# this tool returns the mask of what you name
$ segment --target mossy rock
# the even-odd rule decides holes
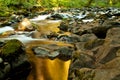
[[[20,52],[21,54],[23,44],[18,40],[17,39],[14,39],[6,41],[4,45],[2,46],[0,50],[0,54],[4,59],[9,60],[13,58],[16,58],[19,54],[20,56]]]

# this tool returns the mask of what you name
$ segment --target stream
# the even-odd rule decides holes
[[[119,73],[120,66],[119,62],[120,56],[120,20],[120,9],[118,8],[114,8],[110,7],[108,8],[93,8],[71,9],[62,9],[57,11],[45,12],[40,12],[42,13],[36,12],[38,14],[34,16],[28,16],[16,14],[11,15],[9,19],[4,22],[0,22],[0,80],[35,80],[33,74],[37,74],[36,80],[39,79],[48,80],[117,80],[119,79],[120,71]],[[38,76],[40,74],[43,76]],[[43,64],[42,66],[41,68],[41,64]],[[57,77],[53,76],[56,75]],[[22,77],[19,76],[22,75]]]

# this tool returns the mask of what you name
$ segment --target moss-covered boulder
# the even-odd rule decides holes
[[[22,48],[23,44],[18,40],[17,39],[14,39],[6,41],[2,47],[0,49],[0,57],[1,55],[3,59],[9,61],[13,60],[19,55],[21,55],[19,54],[23,51]]]
[[[11,39],[13,40],[9,40],[2,42],[1,41],[0,52],[0,80],[9,80],[7,79],[12,80],[26,80],[26,78],[29,73],[30,69],[31,69],[30,64],[27,59],[27,57],[24,50],[23,49],[23,45],[20,41],[16,39]]]

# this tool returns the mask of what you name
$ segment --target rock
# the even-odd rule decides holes
[[[105,69],[118,69],[119,71],[120,67],[119,60],[120,62],[120,57],[117,57],[115,58],[101,66],[100,68]]]
[[[3,58],[4,60],[9,61],[14,61],[14,60],[17,56],[21,54],[23,44],[19,41],[16,39],[11,40],[6,41],[6,43],[2,46],[0,50],[0,54]]]
[[[119,76],[119,70],[114,68],[115,69],[95,69],[94,72],[95,70],[95,75],[93,79],[94,80],[99,80],[97,79],[102,80],[113,80],[118,74]]]
[[[92,49],[101,45],[105,42],[103,41],[105,40],[99,39],[92,40],[94,39],[88,41],[84,44],[84,48],[87,49]]]
[[[68,47],[63,47],[53,44],[49,44],[51,45],[46,45],[42,46],[42,45],[38,47],[34,47],[33,50],[34,51],[36,56],[43,57],[47,57],[52,59],[57,58],[64,60],[68,60],[71,59],[72,55],[73,49]]]
[[[40,37],[46,36],[51,34],[52,33],[57,33],[61,30],[57,27],[60,25],[61,21],[57,20],[58,21],[48,20],[49,21],[45,20],[40,20],[42,21],[33,22],[34,26],[35,24],[35,29],[40,33],[37,35],[40,35]]]
[[[67,21],[62,21],[59,27],[60,29],[60,30],[64,31],[68,31],[69,22]]]
[[[110,40],[110,44],[115,45],[120,44],[120,39],[119,41],[120,37],[120,34],[119,36],[120,32],[120,28],[119,27],[117,28],[113,28],[109,30],[108,30],[107,34],[106,39],[109,39]]]
[[[111,79],[114,80],[119,80],[120,78],[120,74],[118,75],[117,75],[113,78]]]
[[[6,79],[13,80],[20,80],[24,78],[26,78],[26,77],[28,74],[31,68],[24,50],[23,49],[23,45],[20,41],[16,39],[11,39],[13,40],[9,40],[5,42],[4,43],[1,47],[0,50],[0,58],[1,56],[0,60],[1,58],[0,67],[0,79],[3,80],[8,80]],[[22,78],[21,76],[22,74]]]
[[[80,41],[76,43],[75,44],[75,45],[78,51],[79,50],[93,50],[100,46],[104,44],[104,39],[99,39],[93,34],[85,34],[80,37]]]
[[[29,62],[31,63],[32,69],[27,79],[30,80],[34,80],[35,78],[40,79],[42,78],[46,80],[50,79],[53,80],[67,80],[68,76],[69,67],[71,62],[71,59],[73,48],[70,44],[63,43],[59,42],[51,41],[47,41],[43,40],[45,41],[32,42],[31,42],[27,44],[26,43],[26,47],[25,49],[28,56]],[[65,74],[60,74],[63,73]],[[39,44],[37,43],[39,42]],[[56,71],[57,69],[57,73]],[[34,75],[35,74],[37,75]],[[54,76],[55,75],[57,76]]]
[[[8,74],[10,71],[11,67],[9,63],[5,62],[6,63],[2,62],[4,63],[0,63],[0,78],[1,80],[5,80],[6,78],[7,76],[8,78]]]
[[[113,60],[116,56],[116,54],[120,47],[119,42],[119,38],[120,36],[118,35],[120,31],[119,30],[120,28],[113,28],[108,31],[108,32],[104,43],[102,47],[101,45],[101,49],[100,47],[96,55],[96,60],[97,58],[98,62],[102,60],[102,62],[105,61],[103,62],[110,61],[112,58]],[[114,36],[113,37],[113,35],[114,35]],[[99,57],[98,58],[98,56],[99,56]]]
[[[66,33],[60,34],[58,35],[56,39],[57,41],[61,41],[69,43],[73,43],[80,42],[80,37],[77,35],[69,33],[71,34],[68,33],[68,35],[66,31]]]
[[[116,54],[116,53],[120,48],[120,46],[109,46],[109,44],[106,48],[106,46],[101,46],[101,48],[97,51],[99,52],[95,55],[96,57],[96,61],[101,63],[105,63],[108,62],[113,59],[117,57]]]
[[[79,69],[76,69],[71,72],[72,73],[74,74],[70,75],[69,80],[75,80],[73,79],[78,80],[93,80],[93,79],[95,75],[95,73],[92,69],[88,68],[83,68]],[[74,72],[76,73],[73,73]]]
[[[80,37],[80,42],[86,42],[90,40],[94,40],[98,38],[93,34],[85,34],[81,36]]]
[[[19,23],[17,27],[17,30],[20,31],[30,31],[34,30],[34,28],[32,24],[29,19],[25,18],[20,22]]]
[[[59,53],[58,58],[66,61],[67,60],[71,59],[72,58],[73,50],[75,50],[71,47],[72,48],[68,47],[62,47],[58,49],[58,50],[60,54]]]
[[[75,44],[75,49],[77,50],[72,57],[72,61],[70,69],[69,78],[69,80],[74,80],[72,79],[79,80],[83,80],[81,79],[90,80],[119,80],[120,75],[119,70],[119,59],[120,47],[119,43],[120,39],[119,35],[120,33],[119,22],[114,22],[114,18],[113,21],[106,20],[103,24],[104,25],[91,26],[89,25],[88,24],[86,28],[84,25],[79,27],[74,28],[72,30],[74,29],[76,31],[71,31],[75,34],[80,35],[80,41],[76,43]],[[84,73],[84,75],[81,70],[84,70],[84,68],[88,68],[89,69],[88,73],[86,70]],[[84,26],[84,28],[82,27]],[[89,28],[87,27],[89,26]]]
[[[98,38],[103,39],[106,37],[107,30],[111,27],[108,26],[100,26],[92,28],[91,29],[92,33],[94,33]]]
[[[25,16],[24,15],[20,15],[12,14],[10,17],[10,21],[9,19],[10,22],[9,23],[13,24],[14,23],[22,21],[22,20]]]
[[[2,47],[4,43],[5,42],[0,41],[0,47]]]
[[[54,20],[58,20],[61,19],[59,20],[64,19],[68,19],[72,17],[70,14],[64,13],[57,13],[52,15],[51,14],[51,18],[53,18]]]
[[[95,60],[92,56],[84,53],[85,52],[82,52],[78,53],[76,54],[78,55],[74,54],[73,56],[73,60],[71,61],[73,61],[71,65],[71,69],[74,70],[74,69],[87,68],[93,68],[94,67],[93,64]]]
[[[50,16],[54,19],[63,19],[63,16],[59,14],[54,14]]]
[[[31,65],[28,60],[27,56],[25,54],[21,54],[23,55],[20,55],[16,61],[12,62],[11,66],[12,64],[11,70],[10,70],[7,78],[11,80],[21,80],[25,79],[26,80],[28,75],[29,75],[29,74],[31,70]],[[21,76],[22,76],[22,77],[21,78]]]
[[[48,49],[41,47],[36,47],[38,48],[34,48],[34,51],[37,56],[46,57],[55,57],[59,55],[59,52],[54,50],[53,51],[53,52]]]

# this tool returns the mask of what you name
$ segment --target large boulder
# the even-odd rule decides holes
[[[0,53],[0,80],[8,80],[6,79],[13,80],[21,80],[25,78],[26,78],[26,77],[28,74],[30,70],[30,65],[28,61],[27,57],[24,50],[23,49],[23,45],[20,41],[16,39],[11,39],[13,40],[8,40],[2,43],[1,42]]]
[[[54,41],[49,41],[49,40],[47,41],[43,40],[45,41],[38,40],[40,41],[35,41],[31,42],[30,40],[30,42],[26,44],[26,48],[25,49],[26,53],[28,56],[29,61],[32,67],[32,69],[30,73],[27,78],[29,80],[41,79],[46,80],[67,80],[68,76],[69,68],[71,62],[72,54],[74,49],[72,45],[70,44],[63,43]]]

